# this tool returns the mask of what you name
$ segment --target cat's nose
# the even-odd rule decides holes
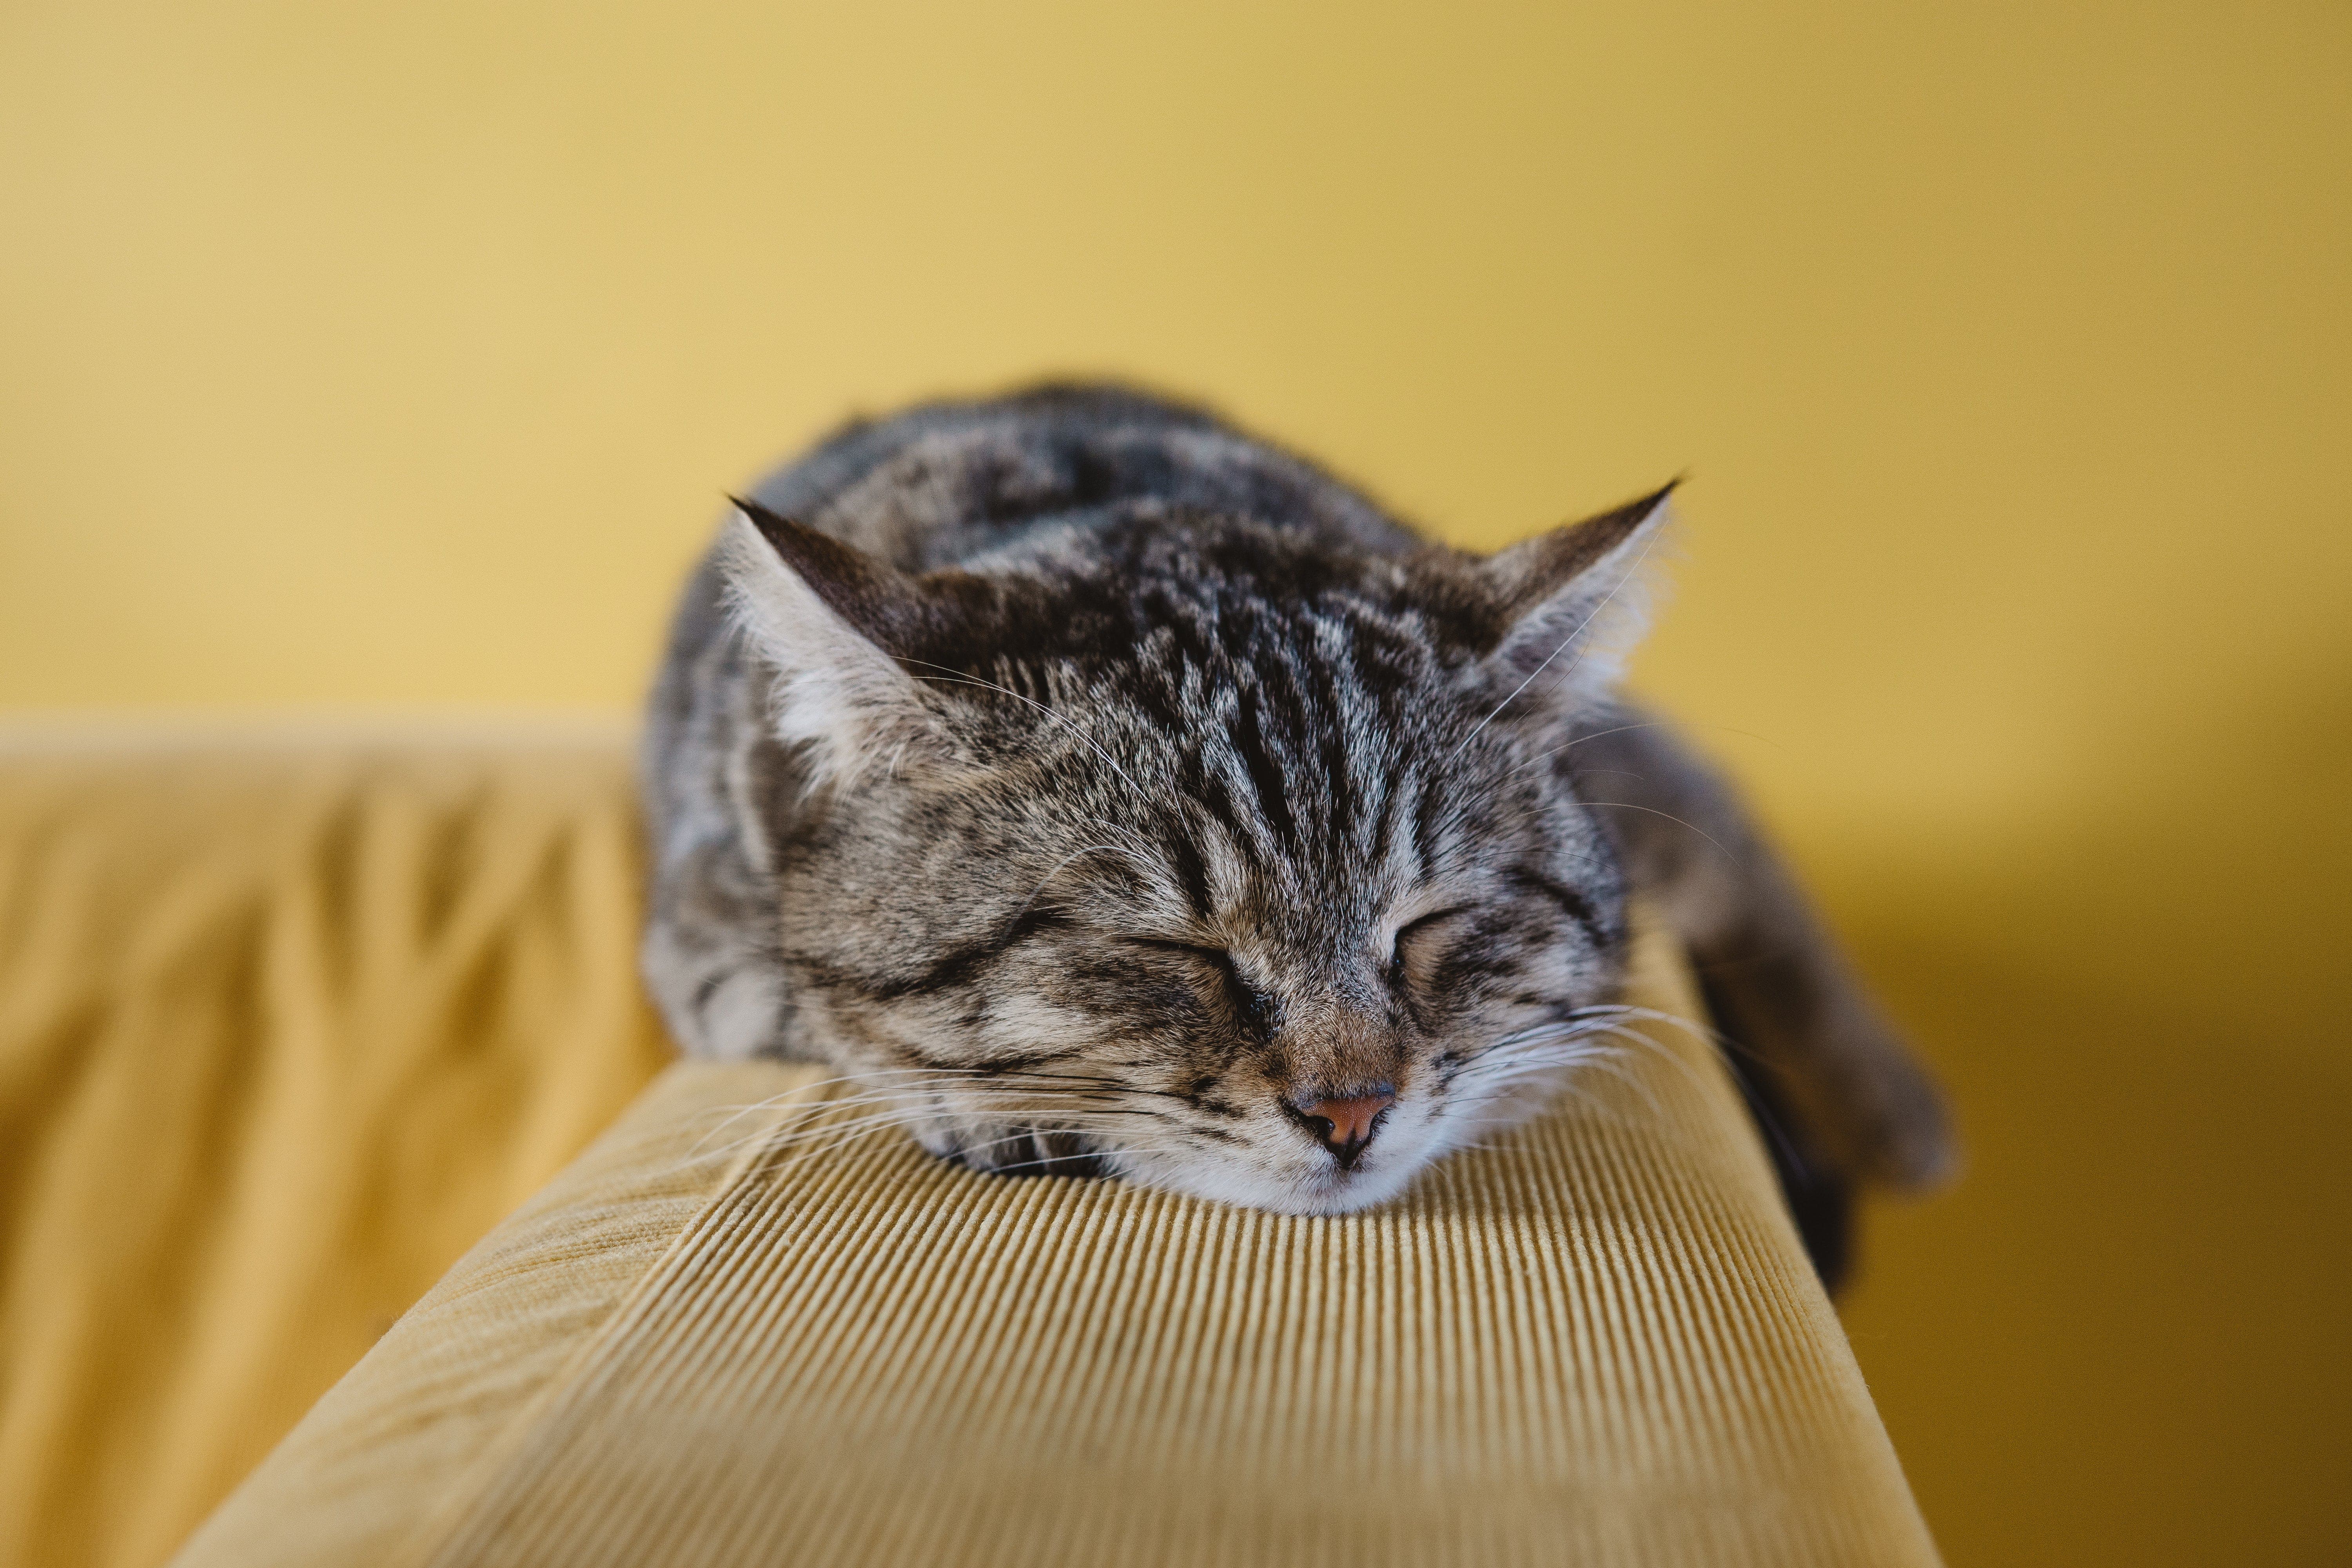
[[[1395,1102],[1396,1095],[1386,1085],[1344,1097],[1322,1098],[1303,1095],[1284,1103],[1306,1130],[1333,1153],[1342,1170],[1351,1169],[1377,1131],[1381,1115]]]

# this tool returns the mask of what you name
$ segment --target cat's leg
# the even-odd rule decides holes
[[[1883,1017],[1726,780],[1696,757],[1652,713],[1620,705],[1585,721],[1562,757],[1619,847],[1633,883],[1658,905],[1684,941],[1723,1033],[1752,1055],[1751,1069],[1769,1079],[1768,1096],[1794,1112],[1806,1142],[1847,1175],[1902,1189],[1930,1187],[1953,1173],[1958,1158],[1943,1100],[1933,1080]]]

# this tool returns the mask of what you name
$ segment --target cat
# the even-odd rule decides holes
[[[695,1057],[824,1061],[936,1155],[986,1172],[1097,1173],[1273,1212],[1330,1215],[1391,1200],[1436,1158],[1538,1107],[1570,1068],[1610,1049],[1634,890],[1649,898],[1690,952],[1793,1183],[1814,1179],[1835,1210],[1852,1180],[1917,1188],[1946,1173],[1952,1148],[1939,1092],[1874,1009],[1724,783],[1612,687],[1668,510],[1668,489],[1484,558],[1430,542],[1319,468],[1189,405],[1108,385],[1048,385],[996,399],[933,405],[844,429],[741,500],[687,587],[651,703],[643,766],[653,866],[643,973],[676,1040]]]

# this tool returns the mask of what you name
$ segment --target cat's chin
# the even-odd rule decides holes
[[[1240,1208],[1301,1216],[1334,1216],[1377,1206],[1402,1195],[1428,1162],[1401,1160],[1387,1167],[1269,1173],[1230,1165],[1171,1162],[1116,1161],[1118,1173],[1136,1184]]]
[[[1395,1145],[1345,1171],[1328,1160],[1272,1170],[1245,1160],[1216,1160],[1145,1149],[1102,1148],[1074,1133],[1004,1127],[957,1127],[938,1121],[911,1128],[918,1142],[938,1159],[996,1178],[1031,1176],[1108,1177],[1238,1208],[1303,1216],[1334,1216],[1374,1207],[1397,1198],[1444,1149],[1408,1150]]]

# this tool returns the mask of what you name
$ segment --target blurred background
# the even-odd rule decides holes
[[[730,489],[850,413],[1053,373],[1110,374],[1195,395],[1329,463],[1453,542],[1493,547],[1689,470],[1678,586],[1635,677],[1739,771],[1874,979],[1957,1093],[1972,1166],[1948,1195],[1873,1212],[1847,1326],[1928,1519],[1953,1563],[2344,1563],[2352,1553],[2352,1047],[2345,1037],[2352,859],[2352,13],[2340,4],[1276,5],[148,4],[16,0],[0,15],[0,700],[14,723],[77,716],[628,712],[648,679],[667,603]]]

